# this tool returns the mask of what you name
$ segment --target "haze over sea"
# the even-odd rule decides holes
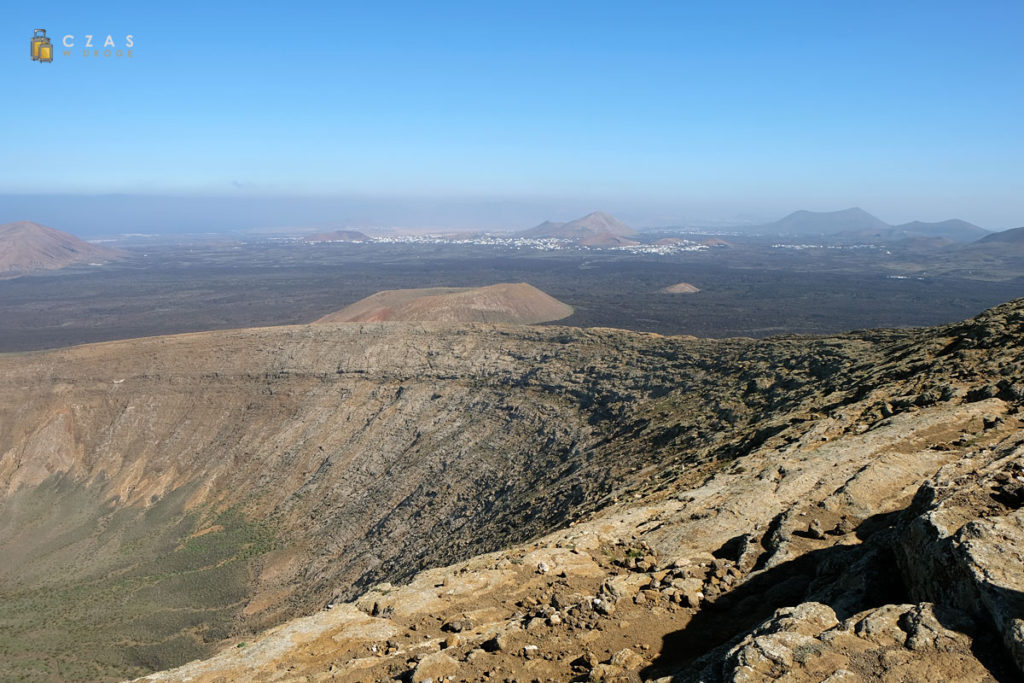
[[[1018,152],[1023,147],[1020,25],[1024,24],[1024,4],[1010,2],[706,3],[637,2],[385,3],[296,2],[281,6],[188,1],[171,4],[54,2],[6,7],[0,40],[5,105],[0,112],[0,212],[3,220],[32,219],[86,236],[128,232],[199,232],[287,226],[359,225],[467,228],[526,228],[548,218],[566,220],[599,207],[636,226],[764,222],[799,208],[822,210],[861,206],[890,223],[960,217],[995,231],[1018,226],[1024,213]],[[57,44],[67,35],[134,39],[131,59],[58,55],[51,65],[29,61],[27,43],[36,27],[45,27]]]

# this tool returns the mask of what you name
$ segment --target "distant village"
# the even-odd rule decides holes
[[[489,246],[522,250],[550,251],[565,250],[594,251],[616,251],[639,254],[669,255],[678,253],[709,250],[709,246],[681,238],[668,243],[637,244],[606,246],[581,244],[578,240],[559,238],[536,238],[489,234],[466,236],[428,235],[402,235],[369,237],[359,242],[366,242],[400,244],[425,244]],[[354,240],[326,240],[320,241],[306,240],[312,243],[348,241]]]

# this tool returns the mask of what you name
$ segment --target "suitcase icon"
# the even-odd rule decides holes
[[[45,29],[35,29],[30,46],[31,57],[33,61],[46,62],[53,62],[53,47],[49,37],[47,37]]]

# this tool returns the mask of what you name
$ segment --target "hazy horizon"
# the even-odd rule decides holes
[[[185,234],[360,228],[382,230],[479,230],[502,231],[527,229],[546,220],[567,221],[594,211],[606,211],[636,228],[675,227],[726,231],[730,228],[772,222],[798,210],[829,212],[856,206],[892,225],[918,220],[932,223],[956,217],[995,232],[1021,226],[1024,222],[999,224],[975,219],[974,213],[957,213],[934,207],[920,213],[896,210],[882,211],[862,204],[756,205],[741,206],[708,202],[678,208],[664,203],[592,198],[551,199],[547,198],[353,197],[133,195],[123,194],[89,195],[68,194],[0,195],[0,223],[23,220],[45,224],[89,239],[130,233]]]
[[[546,219],[565,220],[599,208],[637,226],[771,221],[798,209],[825,211],[858,206],[890,223],[960,218],[994,231],[1024,225],[1024,202],[1018,151],[1023,147],[1020,31],[1024,6],[1008,2],[977,5],[865,2],[849,5],[808,2],[768,4],[586,3],[396,3],[383,7],[305,1],[271,9],[240,2],[186,3],[165,6],[116,2],[98,6],[64,2],[9,7],[0,34],[0,63],[10,104],[0,112],[0,221],[31,219],[84,235],[130,232],[197,232],[294,225],[373,225],[467,229],[525,228]],[[132,35],[133,57],[85,57],[61,46],[89,34],[121,44]],[[59,49],[52,64],[29,60],[28,41],[36,27],[46,27]]]

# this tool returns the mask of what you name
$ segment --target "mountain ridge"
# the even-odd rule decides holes
[[[579,218],[565,223],[546,221],[535,227],[517,233],[523,237],[542,239],[564,239],[585,240],[589,238],[607,239],[607,236],[623,238],[631,236],[635,234],[634,230],[614,217],[604,212],[596,211]]]
[[[800,209],[774,222],[746,228],[745,231],[785,235],[826,236],[851,240],[867,240],[878,239],[894,241],[922,238],[942,238],[961,243],[972,242],[988,234],[987,230],[960,219],[952,219],[936,222],[914,221],[897,225],[891,225],[858,207],[835,211],[817,212]]]

